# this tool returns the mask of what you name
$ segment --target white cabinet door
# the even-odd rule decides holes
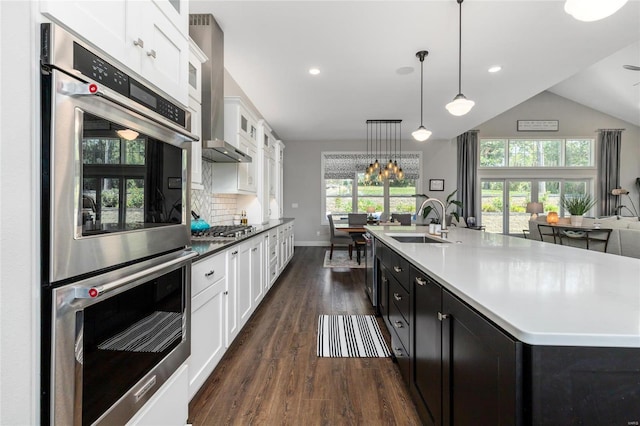
[[[245,243],[239,247],[239,260],[238,283],[237,287],[238,291],[238,301],[239,321],[240,329],[247,322],[253,311],[251,288],[251,248],[251,244]]]
[[[196,141],[191,143],[191,177],[192,189],[203,189],[202,182],[202,148],[201,141]],[[194,99],[190,95],[189,100],[189,110],[191,114],[191,132],[201,137],[201,126],[202,122],[201,113],[201,105]]]
[[[191,354],[189,360],[189,399],[193,397],[213,371],[225,352],[226,306],[225,299],[226,281],[224,276],[193,298],[191,308],[192,312],[191,321]]]
[[[145,45],[142,51],[140,74],[149,78],[152,83],[176,98],[176,100],[184,104],[188,103],[188,61],[189,55],[188,40],[172,24],[157,7],[152,4],[145,8],[143,22],[151,21],[144,28],[143,34]]]
[[[42,0],[40,4],[40,11],[49,18],[65,26],[87,42],[99,48],[119,61],[126,62],[127,56],[125,52],[129,47],[130,43],[127,33],[127,0],[106,0],[92,1],[80,0],[74,1]]]
[[[127,422],[127,426],[131,425],[142,426],[181,426],[185,425],[188,417],[188,369],[186,365],[182,365],[158,391],[131,420]]]
[[[255,240],[251,245],[251,291],[253,310],[255,310],[263,298],[264,297],[263,272],[263,267],[264,257],[263,252],[264,244],[262,238],[255,238]]]
[[[252,159],[252,163],[246,163],[238,164],[238,189],[248,192],[256,193],[256,163],[258,160],[256,147],[252,145],[244,143],[244,138],[241,138],[240,150],[248,154]]]
[[[225,339],[226,347],[228,348],[239,332],[240,327],[238,320],[238,290],[239,254],[238,248],[234,247],[227,251],[227,273],[226,308],[226,317],[227,315]]]

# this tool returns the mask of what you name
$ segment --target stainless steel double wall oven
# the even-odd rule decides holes
[[[164,95],[128,75],[101,57],[100,52],[54,24],[43,24],[41,28],[42,164],[42,420],[44,424],[121,424],[126,422],[188,357],[190,350],[189,322],[190,306],[190,261],[196,254],[189,249],[189,176],[190,142],[198,139],[191,134],[189,113]]]

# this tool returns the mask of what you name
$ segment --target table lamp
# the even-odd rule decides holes
[[[557,224],[559,220],[558,213],[556,212],[549,212],[546,219],[548,224]]]
[[[370,206],[366,208],[366,211],[368,214],[367,220],[370,221],[374,221],[375,219],[373,215],[373,212],[374,214],[376,210],[375,207],[371,206]]]
[[[543,204],[538,202],[528,202],[526,206],[526,211],[527,213],[531,213],[530,220],[536,220],[538,216],[538,213],[542,213],[544,211],[543,206]]]

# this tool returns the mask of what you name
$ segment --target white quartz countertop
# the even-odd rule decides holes
[[[462,228],[450,228],[447,238],[448,242],[432,244],[416,243],[401,243],[386,234],[425,233],[429,228],[425,226],[368,226],[370,233],[400,254],[415,266],[436,280],[445,288],[522,342],[533,345],[615,347],[640,347],[640,259],[626,257]]]

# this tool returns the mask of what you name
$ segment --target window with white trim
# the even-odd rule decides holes
[[[324,152],[322,156],[322,223],[327,223],[326,215],[331,214],[340,219],[350,213],[368,213],[368,208],[373,207],[375,217],[379,217],[383,214],[389,217],[391,213],[415,213],[416,202],[414,195],[421,192],[420,172],[422,161],[421,152],[413,152],[403,153],[398,162],[406,175],[403,180],[388,179],[381,181],[365,181],[364,171],[370,161],[370,154],[351,152]]]
[[[526,203],[531,202],[542,202],[545,214],[553,210],[562,216],[566,215],[561,205],[561,197],[587,193],[594,196],[597,171],[595,164],[595,140],[590,138],[485,138],[480,140],[478,176],[480,183],[481,224],[490,232],[521,235],[523,229],[527,229],[530,213],[526,213]]]

